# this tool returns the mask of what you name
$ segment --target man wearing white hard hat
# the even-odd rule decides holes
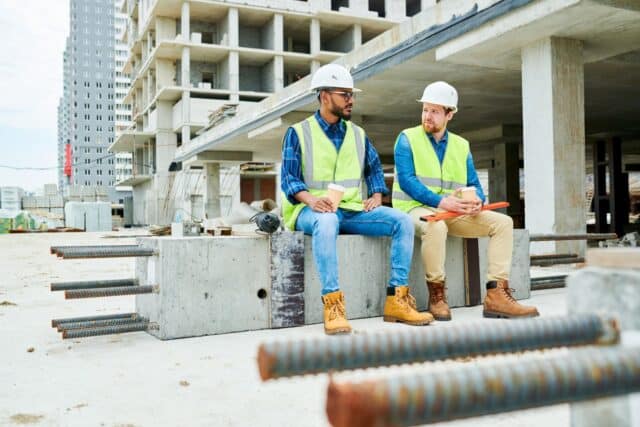
[[[413,248],[414,230],[411,218],[398,210],[381,206],[382,195],[388,193],[378,155],[363,129],[350,121],[356,89],[348,69],[336,64],[328,64],[318,69],[311,79],[311,90],[316,92],[321,107],[313,115],[289,128],[283,142],[281,177],[284,222],[288,229],[301,231],[312,236],[312,252],[322,286],[321,294],[324,307],[324,329],[327,334],[348,333],[352,330],[347,319],[344,296],[338,282],[338,262],[335,243],[339,233],[381,236],[391,236],[391,273],[384,309],[384,320],[424,326],[434,320],[430,314],[417,312],[414,298],[410,295],[407,283]],[[362,183],[366,183],[367,193],[361,194]],[[342,265],[349,269],[349,262]],[[372,263],[380,262],[372,259]]]
[[[446,82],[438,81],[427,86],[418,102],[422,103],[422,124],[402,131],[397,138],[394,151],[396,171],[392,195],[393,207],[411,215],[418,234],[422,240],[421,252],[429,296],[428,307],[436,320],[451,320],[451,314],[447,303],[444,271],[446,239],[448,234],[466,238],[489,237],[488,254],[487,294],[484,301],[483,316],[498,318],[531,317],[539,315],[536,308],[519,304],[513,297],[508,283],[511,263],[513,240],[513,223],[510,217],[496,212],[480,210],[486,198],[479,182],[467,140],[446,129],[457,110],[458,98],[457,90]],[[464,214],[455,218],[431,222],[420,221],[421,217],[444,211]]]

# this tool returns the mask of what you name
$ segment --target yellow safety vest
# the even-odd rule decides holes
[[[309,192],[316,197],[326,196],[328,185],[334,183],[342,186],[346,189],[338,208],[353,211],[363,211],[363,202],[361,191],[364,171],[365,153],[365,134],[363,129],[349,121],[345,121],[346,127],[346,133],[339,151],[327,136],[314,116],[310,117],[294,125],[293,128],[300,142],[301,154],[301,163],[303,178]],[[295,230],[296,221],[300,211],[307,205],[303,203],[291,204],[285,194],[282,194],[284,223],[288,229]]]
[[[444,195],[449,194],[467,185],[467,158],[469,154],[469,144],[467,140],[451,132],[448,132],[448,142],[442,165],[433,147],[422,126],[420,125],[403,131],[409,142],[411,148],[416,176],[422,184],[435,193]],[[412,209],[423,205],[404,192],[400,186],[396,168],[392,194],[392,206],[404,212],[408,212]]]

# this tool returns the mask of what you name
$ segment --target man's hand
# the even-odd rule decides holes
[[[368,212],[382,205],[382,194],[380,193],[374,193],[371,197],[363,201],[364,211]]]
[[[460,198],[456,196],[456,193],[443,198],[437,207],[448,211],[462,214],[475,215],[480,211],[481,207],[481,203],[477,200],[465,200]]]
[[[333,205],[331,201],[328,197],[318,197],[312,196],[306,203],[311,209],[317,212],[324,213],[328,213],[335,212]]]
[[[475,197],[477,198],[471,202],[473,202],[473,205],[470,215],[474,216],[481,212],[482,208],[482,202],[479,198]]]

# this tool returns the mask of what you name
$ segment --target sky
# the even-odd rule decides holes
[[[36,191],[46,183],[57,183],[57,106],[63,90],[63,53],[69,30],[69,0],[1,0],[0,5],[0,38],[3,44],[0,55],[0,186],[18,186],[30,191]],[[53,168],[45,170],[13,170],[3,166],[26,168]]]

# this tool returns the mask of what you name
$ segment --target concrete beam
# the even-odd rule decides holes
[[[545,191],[525,191],[525,214],[526,228],[532,233],[584,233],[586,229],[585,196],[584,76],[582,60],[582,45],[580,41],[554,38],[541,40],[522,49],[522,70],[525,189],[545,189]],[[556,249],[561,252],[584,254],[585,242],[556,243]],[[532,248],[533,254],[554,250],[554,243],[536,243]]]
[[[253,160],[253,153],[248,151],[215,151],[211,150],[199,153],[195,156],[183,162],[183,166],[191,166],[199,164],[200,165],[208,163],[245,163]]]

